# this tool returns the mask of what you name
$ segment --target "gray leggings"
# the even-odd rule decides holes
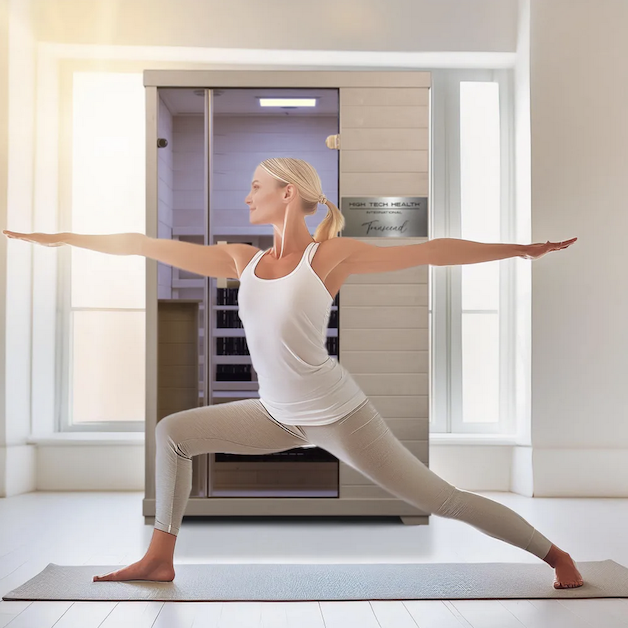
[[[335,423],[319,426],[295,426],[282,424],[272,417],[257,398],[253,398],[185,410],[169,415],[159,421],[156,428],[156,507],[155,528],[177,536],[192,486],[192,456],[213,452],[244,454],[267,454],[313,444],[329,452],[395,496],[428,513],[465,522],[488,535],[525,550],[542,559],[548,554],[552,543],[517,513],[500,503],[485,497],[453,486],[431,471],[393,435],[372,402],[368,400]]]

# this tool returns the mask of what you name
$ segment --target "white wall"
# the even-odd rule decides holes
[[[32,244],[23,248],[24,241],[9,240],[2,234],[2,255],[7,261],[1,265],[4,272],[0,296],[3,340],[0,344],[0,360],[2,364],[0,387],[0,496],[31,491],[35,483],[36,449],[25,444],[31,428],[31,352],[32,334],[30,324],[32,305],[31,272],[33,255]],[[8,133],[1,149],[6,156],[6,167],[3,175],[6,179],[6,190],[0,185],[3,196],[0,205],[6,212],[2,221],[2,229],[24,232],[32,232],[34,180],[33,176],[34,150],[35,64],[35,42],[32,31],[30,0],[10,0],[1,4],[6,15],[0,14],[0,22],[8,28],[8,38],[0,38],[0,48],[7,42],[8,62],[5,66],[7,90],[2,89],[5,107],[2,125],[8,120]]]
[[[9,28],[9,2],[0,2],[0,220],[3,226],[7,225],[7,207],[4,201],[7,197],[8,181],[8,118],[9,107],[8,103],[9,71],[9,48],[8,44]],[[6,310],[7,272],[0,272],[0,279],[0,497],[6,495],[6,463],[7,459],[6,438],[7,410],[6,367],[7,355],[6,351],[7,341]],[[7,255],[8,241],[3,236],[0,240],[0,268],[7,269]]]
[[[89,0],[89,11],[84,0],[34,0],[35,27],[38,41],[92,44],[211,47],[216,48],[378,51],[514,51],[516,47],[517,0],[341,0],[292,1],[288,0],[230,0],[134,0],[130,2],[103,0]]]
[[[628,160],[628,66],[628,4],[623,0],[588,1],[584,0],[533,1],[531,5],[530,48],[532,220],[532,242],[559,241],[578,236],[578,242],[567,250],[532,262],[532,443],[535,453],[534,476],[535,494],[628,496],[628,387],[626,383],[626,356],[628,352],[628,291],[626,287],[628,212],[626,208],[626,175]]]
[[[518,307],[514,310],[515,345],[515,405],[518,442],[529,446],[513,447],[510,473],[511,477],[510,490],[529,496],[534,494],[532,450],[531,445],[530,378],[529,370],[531,347],[530,333],[531,325],[531,281],[532,263],[525,260],[516,260],[514,293]],[[519,0],[517,59],[514,74],[514,182],[517,212],[515,227],[516,241],[520,243],[531,243],[530,189],[531,185],[530,140],[530,4],[528,0]]]

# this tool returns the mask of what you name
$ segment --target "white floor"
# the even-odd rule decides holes
[[[538,599],[429,601],[217,602],[34,602],[0,601],[0,628],[98,627],[223,628],[459,628],[548,628],[628,628],[628,598],[565,600]],[[361,520],[341,519],[185,519],[175,549],[175,564],[213,562],[475,562],[540,562],[534,555],[487,536],[464,523],[432,516],[428,526],[404,526],[396,517]],[[0,500],[0,596],[36,575],[50,562],[61,564],[126,565],[141,558],[152,536],[152,526],[145,525],[141,510],[142,492],[86,492],[56,493],[38,492]],[[610,559],[628,567],[628,499],[527,498],[510,493],[480,492],[516,510],[577,562]],[[554,572],[547,564],[547,589],[552,587]]]

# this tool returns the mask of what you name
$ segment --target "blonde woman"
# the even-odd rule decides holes
[[[252,362],[259,377],[259,397],[181,411],[162,418],[156,426],[156,515],[152,540],[144,558],[120,570],[94,577],[94,581],[121,580],[172,581],[175,576],[173,562],[174,548],[191,488],[193,456],[205,453],[268,454],[310,444],[323,448],[399,498],[428,513],[465,522],[488,535],[532,553],[555,569],[554,588],[580,587],[584,582],[569,554],[561,550],[513,510],[493,500],[453,486],[426,467],[391,432],[376,409],[343,366],[326,352],[326,332],[332,301],[349,274],[386,272],[423,264],[446,265],[483,262],[517,256],[535,260],[550,251],[564,249],[575,241],[529,245],[487,244],[445,238],[410,246],[380,247],[337,236],[345,222],[338,208],[324,196],[317,171],[307,162],[291,158],[271,158],[258,164],[246,199],[252,224],[273,224],[275,246],[265,251],[243,244],[205,246],[129,234],[94,236],[71,234],[5,234],[49,246],[68,244],[113,254],[139,254],[195,273],[216,277],[239,278],[239,316],[243,322]],[[304,218],[315,213],[320,202],[329,209],[312,238]]]

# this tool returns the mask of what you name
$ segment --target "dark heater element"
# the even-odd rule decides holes
[[[220,310],[220,309],[216,311],[216,328],[243,328],[243,325],[238,313],[236,310]]]
[[[326,340],[326,345],[328,354],[333,356],[337,356],[339,351],[338,337],[328,337]]]
[[[252,364],[246,364],[236,365],[234,364],[216,364],[216,381],[244,381],[249,382],[253,381],[252,376]]]
[[[220,453],[215,453],[215,460],[216,462],[265,461],[316,462],[330,462],[337,461],[337,458],[322,448],[314,447],[309,448],[297,448],[275,453],[263,455],[253,455]]]
[[[224,355],[233,356],[250,355],[250,353],[247,342],[245,337],[241,336],[237,337],[228,337],[219,336],[215,338],[216,344],[216,355],[221,356],[226,356]]]
[[[216,295],[216,305],[239,305],[237,297],[238,295],[238,288],[217,288]]]

